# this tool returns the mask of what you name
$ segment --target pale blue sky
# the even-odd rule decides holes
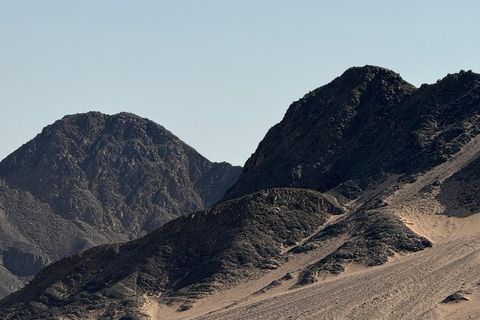
[[[0,0],[0,159],[4,157],[39,133],[43,127],[68,114],[95,110],[110,114],[126,111],[148,118],[164,126],[209,159],[243,165],[270,127],[280,121],[289,105],[309,91],[329,82],[352,66],[379,65],[396,71],[407,81],[417,86],[437,80],[462,69],[480,72],[480,1],[260,1],[199,0],[195,1],[90,0]]]

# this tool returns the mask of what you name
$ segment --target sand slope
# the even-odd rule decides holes
[[[276,297],[226,310],[222,310],[195,319],[397,319],[480,319],[480,236],[460,239],[407,256],[382,266],[354,272],[347,276],[324,282]],[[471,292],[468,296],[469,301],[448,305],[440,303],[445,297],[459,290]]]

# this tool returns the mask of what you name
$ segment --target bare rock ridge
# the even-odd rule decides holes
[[[351,241],[347,241],[335,252],[305,269],[299,277],[299,286],[313,282],[317,272],[340,273],[344,262],[365,263],[369,265],[379,265],[396,252],[408,252],[421,250],[432,245],[429,241],[415,234],[402,223],[398,217],[379,214],[359,214],[345,222],[333,232],[331,227],[322,228],[331,217],[345,215],[345,209],[338,205],[335,199],[312,190],[280,188],[265,190],[219,204],[209,209],[178,218],[141,239],[121,245],[108,245],[96,247],[62,260],[43,269],[27,287],[1,301],[0,315],[14,315],[18,319],[28,319],[34,316],[39,319],[50,319],[60,315],[76,319],[149,319],[142,311],[147,296],[156,297],[160,303],[175,306],[179,311],[191,309],[197,300],[221,290],[276,269],[297,254],[313,250],[312,246],[304,245],[298,250],[297,243],[308,236],[314,235],[310,243],[320,243],[341,233],[350,233]]]
[[[480,150],[480,75],[463,71],[417,89],[403,80],[398,74],[383,68],[367,66],[350,69],[330,83],[311,92],[290,106],[283,120],[269,131],[245,166],[239,179],[218,203],[210,208],[179,217],[142,238],[127,243],[99,246],[51,264],[38,273],[28,286],[0,301],[0,317],[7,319],[51,319],[57,317],[76,319],[152,319],[154,313],[147,312],[146,304],[191,315],[198,301],[243,284],[252,286],[255,297],[288,284],[289,288],[301,288],[343,272],[351,266],[378,267],[394,257],[400,261],[409,253],[436,250],[434,243],[405,224],[401,210],[411,209],[414,203],[426,204],[425,193],[439,205],[417,208],[420,215],[455,215],[456,220],[480,213],[480,207],[476,200],[480,176],[478,169]],[[199,194],[211,196],[220,194],[205,187],[217,185],[212,179],[220,169],[210,169],[194,182]],[[364,312],[368,304],[341,309],[342,314]],[[394,295],[376,292],[377,297],[372,306]],[[433,179],[443,165],[450,165],[440,180]],[[254,282],[265,277],[271,280],[262,287],[255,287]],[[24,198],[33,197],[30,192],[13,195]],[[241,295],[235,302],[250,298]],[[473,250],[473,244],[461,248]],[[470,260],[474,261],[476,256],[468,254]],[[217,319],[228,318],[219,313]],[[248,304],[242,312],[249,313]],[[442,207],[442,211],[429,212]],[[332,305],[332,310],[341,310]]]
[[[130,311],[123,306],[139,306],[145,302],[143,294],[156,295],[161,294],[162,302],[169,304],[181,301],[186,308],[195,300],[219,288],[228,286],[265,270],[275,269],[282,261],[281,248],[290,246],[314,231],[328,220],[329,216],[343,214],[343,209],[318,192],[301,189],[270,189],[229,201],[205,211],[196,212],[170,222],[142,239],[121,245],[109,245],[93,248],[49,266],[39,273],[26,288],[2,301],[3,307],[13,300],[21,304],[19,319],[26,319],[33,316],[48,319],[60,314],[76,317],[97,317],[100,313],[107,319],[142,315],[134,308]]]
[[[49,262],[99,244],[130,240],[144,235],[176,217],[208,207],[220,199],[226,189],[236,181],[241,168],[225,163],[212,163],[160,125],[132,114],[124,113],[110,116],[95,112],[67,116],[44,129],[38,136],[21,147],[0,163],[0,217],[2,233],[0,237],[0,255],[2,264],[11,274],[17,284],[5,291],[19,288],[18,277],[31,277]]]
[[[290,106],[283,120],[269,131],[252,156],[246,163],[238,182],[227,191],[224,199],[229,199],[269,187],[297,187],[313,189],[323,192],[330,191],[346,202],[359,197],[365,189],[383,179],[389,174],[403,174],[405,179],[442,163],[480,132],[479,122],[480,76],[470,71],[448,76],[432,85],[423,85],[418,89],[406,82],[397,73],[378,67],[367,66],[362,68],[352,68],[330,83],[311,92]]]

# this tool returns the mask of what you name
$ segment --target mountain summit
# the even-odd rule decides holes
[[[41,201],[49,204],[53,210],[66,219],[77,219],[110,231],[123,232],[127,230],[134,238],[139,234],[151,231],[175,217],[207,207],[217,201],[226,187],[234,182],[239,168],[233,168],[225,163],[212,163],[206,159],[163,127],[149,120],[127,113],[110,116],[95,112],[68,116],[46,128],[37,137],[20,148],[0,163],[0,176],[13,188],[27,191]]]
[[[330,83],[306,94],[303,98],[291,105],[282,121],[270,129],[256,151],[246,163],[239,181],[226,193],[225,200],[269,187],[297,187],[314,189],[322,192],[331,191],[348,201],[358,197],[371,184],[380,181],[388,174],[398,174],[411,175],[428,169],[446,160],[479,132],[478,119],[478,105],[480,76],[469,71],[449,76],[433,85],[425,85],[418,89],[406,82],[396,73],[380,67],[367,66],[352,68]]]
[[[0,180],[3,190],[0,194],[3,215],[0,251],[5,271],[17,276],[31,276],[47,263],[96,245],[112,242],[131,240],[154,230],[166,222],[185,214],[208,207],[220,199],[226,189],[236,181],[240,168],[224,163],[212,163],[163,127],[149,120],[127,113],[112,115],[91,112],[67,116],[44,129],[39,135],[18,149],[0,163]]]

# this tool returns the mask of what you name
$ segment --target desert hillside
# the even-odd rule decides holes
[[[480,75],[469,71],[447,76],[436,83],[416,88],[388,69],[366,66],[350,69],[330,83],[312,91],[290,106],[283,120],[269,131],[245,166],[238,180],[215,206],[174,219],[142,238],[130,242],[100,246],[66,258],[41,270],[28,286],[0,301],[0,317],[7,319],[158,319],[475,319],[480,317],[480,175]]]

